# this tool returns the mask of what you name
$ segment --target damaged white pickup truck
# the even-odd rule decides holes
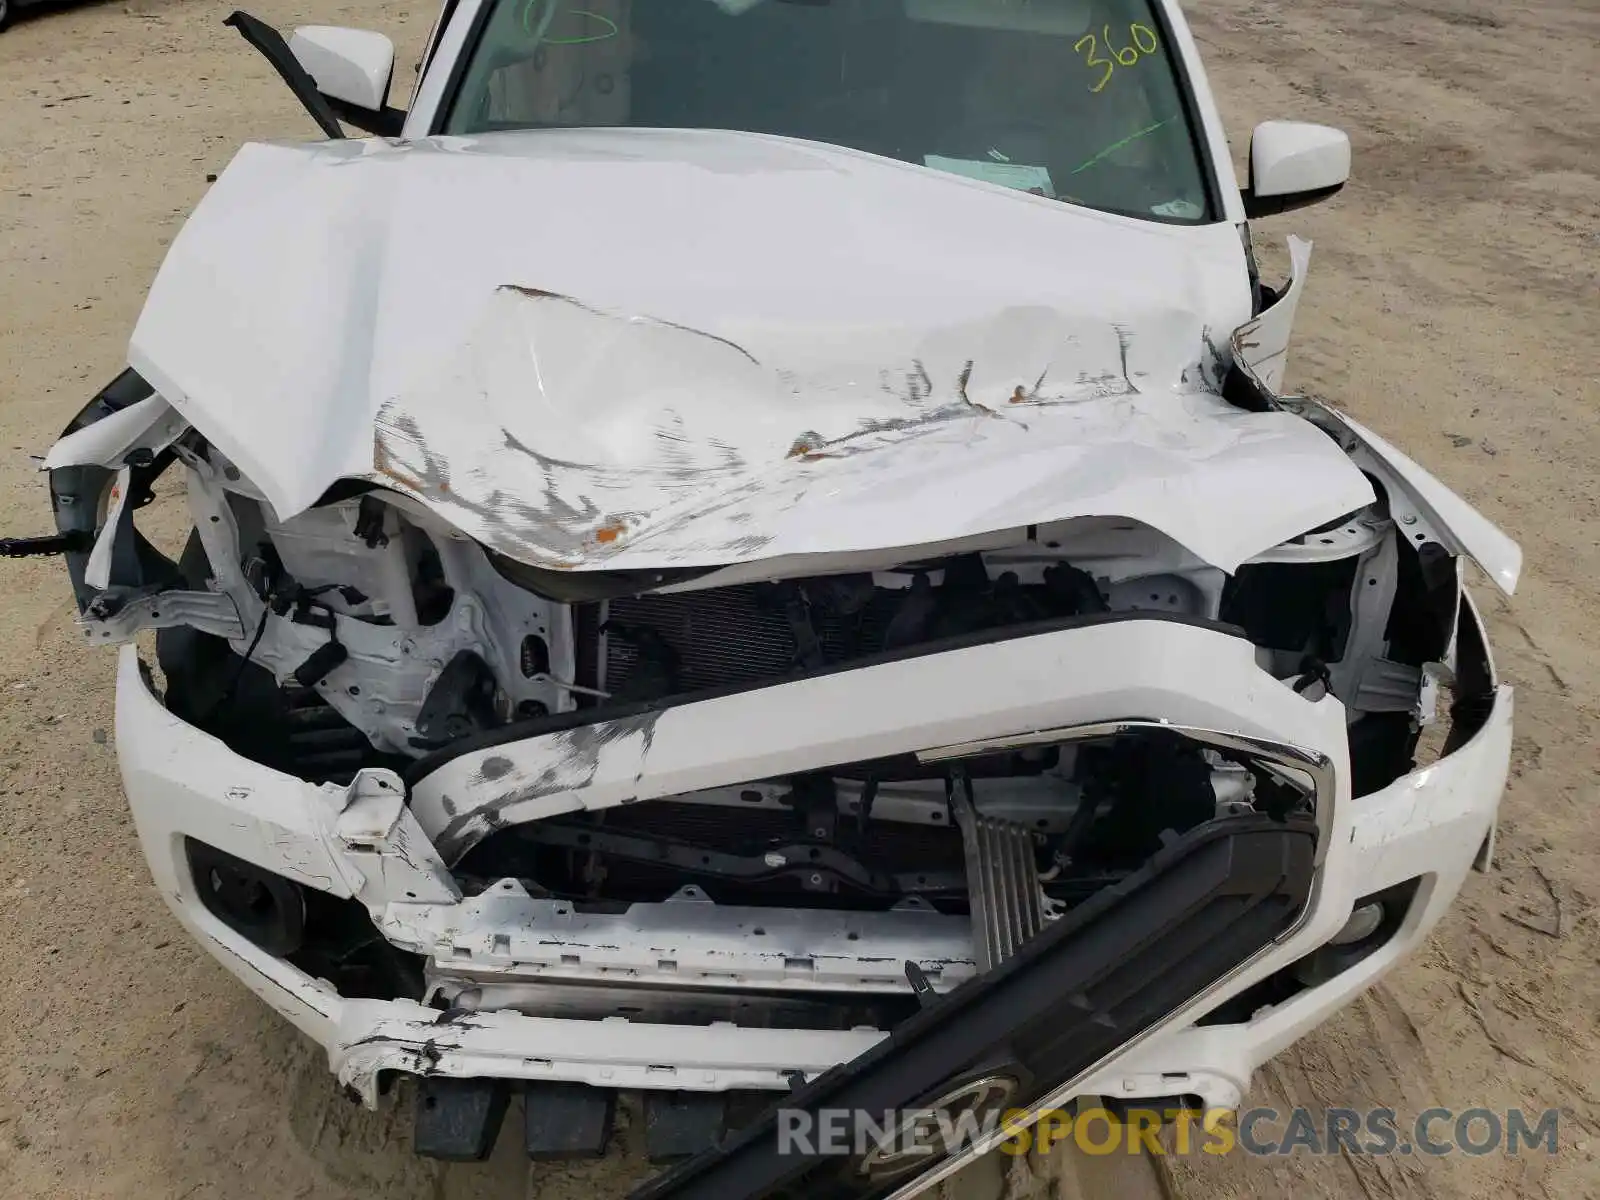
[[[1491,844],[1509,754],[1511,709],[1462,578],[1469,558],[1509,593],[1521,568],[1518,547],[1419,466],[1339,411],[1279,393],[1310,246],[1292,240],[1287,286],[1259,282],[1246,221],[1331,195],[1349,174],[1349,141],[1335,130],[1278,121],[1258,127],[1241,189],[1200,60],[1174,0],[448,0],[406,112],[387,106],[394,49],[380,34],[317,27],[285,40],[243,13],[231,18],[301,96],[328,140],[244,146],[174,241],[131,339],[128,370],[93,400],[47,456],[57,534],[8,550],[65,554],[90,643],[120,643],[116,741],[129,801],[156,883],[180,921],[226,968],[326,1049],[337,1078],[368,1105],[399,1075],[417,1078],[417,1150],[462,1159],[485,1154],[516,1091],[532,1156],[599,1152],[618,1090],[643,1090],[652,1156],[694,1156],[638,1193],[658,1197],[912,1196],[1005,1135],[992,1121],[955,1148],[891,1122],[883,1142],[844,1157],[779,1145],[784,1113],[1026,1110],[1079,1096],[1234,1107],[1257,1066],[1354,998],[1425,937]],[[136,528],[157,475],[185,477],[194,533],[175,563]],[[157,675],[132,643],[153,628]],[[345,140],[341,120],[382,136]]]

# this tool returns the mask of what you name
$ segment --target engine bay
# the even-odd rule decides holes
[[[820,680],[1098,622],[1133,619],[1188,623],[1250,641],[1258,666],[1309,698],[1332,692],[1346,703],[1358,774],[1380,786],[1409,766],[1423,711],[1424,664],[1442,657],[1450,623],[1430,618],[1429,595],[1456,581],[1400,539],[1382,503],[1301,537],[1229,574],[1205,564],[1157,531],[1127,520],[1088,517],[920,553],[847,556],[811,573],[734,569],[574,575],[532,568],[486,549],[404,494],[357,486],[285,521],[218,450],[192,436],[173,443],[168,460],[184,466],[195,529],[181,562],[106,577],[85,610],[90,622],[155,624],[167,708],[254,760],[318,783],[347,783],[362,769],[389,768],[414,783],[478,748],[572,736],[717,697],[735,702],[796,681]],[[1047,731],[952,754],[907,753],[831,764],[603,809],[494,823],[466,839],[438,843],[455,885],[470,903],[515,900],[549,920],[598,922],[619,945],[657,926],[677,932],[690,910],[747,939],[806,916],[851,923],[846,961],[934,962],[926,948],[949,940],[939,988],[998,964],[1062,915],[1140,869],[1174,839],[1222,817],[1315,818],[1316,780],[1257,746],[1131,717],[1098,730]],[[357,950],[363,920],[323,919],[335,942],[303,948],[322,972],[363,972],[383,992],[432,997],[437,1003],[602,1016],[635,1006],[676,1019],[892,1023],[908,989],[902,968],[815,985],[807,1013],[792,1004],[822,929],[793,929],[782,961],[801,964],[762,984],[757,955],[731,974],[735,992],[643,960],[613,966],[632,990],[619,1000],[584,967],[516,960],[484,975],[482,961],[400,949]],[[182,595],[231,602],[232,623],[177,600]],[[911,941],[886,930],[922,921]]]

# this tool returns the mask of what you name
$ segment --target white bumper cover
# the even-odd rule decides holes
[[[1075,1093],[1139,1097],[1197,1094],[1209,1105],[1238,1106],[1255,1068],[1345,1005],[1421,942],[1449,905],[1492,829],[1508,771],[1512,699],[1501,687],[1481,729],[1453,753],[1373,794],[1351,799],[1343,707],[1330,698],[1311,702],[1257,668],[1249,643],[1191,624],[1138,620],[1068,630],[761,690],[740,700],[750,736],[724,740],[728,756],[772,765],[803,745],[849,739],[851,758],[965,740],[944,706],[958,696],[971,729],[986,737],[1095,720],[1154,717],[1271,739],[1320,753],[1332,761],[1339,786],[1320,815],[1322,861],[1307,917],[1285,938],[1056,1099]],[[449,1015],[410,1001],[351,999],[258,948],[217,920],[199,901],[183,844],[189,836],[313,889],[363,902],[384,935],[411,950],[492,956],[510,940],[490,923],[494,908],[463,900],[393,774],[365,771],[350,788],[313,785],[253,763],[170,714],[151,691],[133,647],[123,648],[118,677],[117,744],[129,804],[156,884],[180,921],[221,963],[328,1052],[331,1069],[368,1104],[375,1104],[380,1072],[584,1082],[595,1086],[684,1090],[785,1089],[795,1070],[811,1076],[858,1055],[883,1036],[880,1031],[746,1028],[727,1023],[693,1026],[533,1017],[506,1010]],[[1420,876],[1418,891],[1399,934],[1354,967],[1238,1024],[1198,1026],[1194,1022],[1225,999],[1320,947],[1345,923],[1356,899]],[[705,744],[703,722],[728,718],[709,700],[667,711],[631,772],[646,781],[655,762],[681,786],[712,786],[715,764],[694,760]],[[595,806],[582,792],[606,776],[604,761],[558,808]],[[761,727],[786,729],[793,747],[761,742]],[[840,722],[839,702],[854,708],[855,720]],[[637,798],[603,793],[605,804]]]

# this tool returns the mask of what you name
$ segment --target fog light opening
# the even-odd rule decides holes
[[[284,958],[296,952],[304,942],[306,919],[305,899],[297,884],[221,850],[189,838],[185,844],[191,872],[201,904],[222,923],[272,955]]]
[[[1378,931],[1385,919],[1384,906],[1378,902],[1369,902],[1355,907],[1346,923],[1329,941],[1328,945],[1339,946],[1349,946],[1363,941]]]
[[[1306,989],[1320,986],[1378,951],[1401,930],[1425,877],[1420,876],[1357,899],[1343,926],[1316,950],[1226,1001],[1200,1019],[1201,1026],[1247,1023],[1260,1011],[1284,1004]]]

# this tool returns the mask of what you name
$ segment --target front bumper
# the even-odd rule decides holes
[[[724,739],[727,779],[696,758],[733,713],[711,701],[684,706],[654,728],[650,756],[677,790],[768,775],[753,770],[830,739],[847,740],[855,757],[1087,721],[1149,715],[1271,739],[1322,754],[1333,764],[1337,787],[1320,814],[1319,868],[1305,915],[1292,931],[1155,1028],[1055,1094],[1053,1102],[1084,1093],[1130,1098],[1195,1095],[1209,1106],[1237,1107],[1256,1067],[1342,1007],[1423,940],[1448,906],[1492,830],[1509,763],[1511,695],[1499,687],[1477,732],[1451,754],[1373,794],[1351,799],[1343,709],[1334,700],[1309,701],[1258,669],[1251,646],[1220,631],[1172,622],[1139,620],[1075,629],[763,690],[740,698],[737,739]],[[350,788],[311,784],[253,763],[170,714],[152,692],[133,648],[123,648],[118,677],[117,744],[131,810],[157,886],[180,921],[227,969],[325,1049],[334,1074],[371,1106],[383,1072],[575,1082],[601,1087],[681,1090],[788,1089],[796,1072],[813,1077],[876,1046],[884,1031],[750,1028],[722,1022],[698,1027],[613,1018],[598,1021],[525,1016],[508,1010],[447,1015],[418,1003],[350,998],[254,945],[217,920],[200,902],[183,848],[193,838],[317,891],[361,901],[386,937],[411,949],[490,953],[510,940],[483,907],[461,900],[430,839],[388,772],[364,772]],[[1206,1012],[1322,946],[1344,923],[1357,899],[1414,878],[1421,881],[1401,928],[1383,947],[1340,975],[1236,1024],[1197,1024]],[[588,783],[604,791],[608,774],[602,761]],[[762,740],[763,730],[780,731],[795,747]]]

